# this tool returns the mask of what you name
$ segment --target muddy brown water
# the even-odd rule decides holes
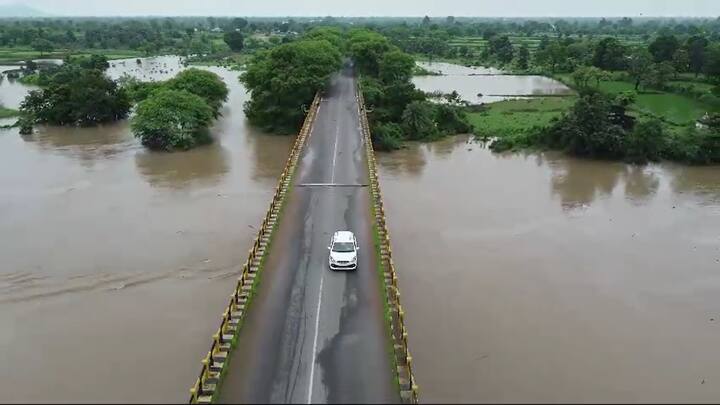
[[[36,401],[185,402],[242,264],[270,200],[293,138],[263,134],[247,126],[241,107],[249,97],[237,80],[238,73],[215,68],[231,89],[229,100],[212,131],[216,143],[187,152],[169,154],[148,152],[131,136],[127,121],[96,128],[40,128],[32,136],[19,136],[16,130],[0,131],[0,340],[0,399],[4,402]],[[170,76],[180,69],[177,58],[160,58],[142,63],[147,70],[131,73],[159,78]],[[0,88],[3,100],[21,99],[27,88],[5,81]],[[122,73],[115,62],[111,75]],[[125,63],[138,70],[134,59]]]
[[[564,96],[573,94],[572,90],[559,81],[544,76],[528,75],[508,75],[497,69],[480,67],[468,67],[442,62],[417,62],[420,67],[443,74],[436,76],[417,76],[413,78],[413,83],[420,89],[427,92],[436,92],[449,93],[456,90],[462,99],[473,104],[490,103],[515,98],[533,96]]]
[[[555,153],[495,154],[460,137],[426,145],[413,145],[397,153],[379,155],[381,181],[406,314],[416,375],[424,402],[669,402],[716,402],[720,396],[720,262],[720,167],[689,167],[666,164],[639,167],[616,163],[573,159]]]
[[[645,167],[568,158],[555,153],[493,154],[462,136],[378,156],[383,190],[422,401],[596,401],[716,401],[720,396],[720,245],[720,168],[658,164]],[[215,144],[188,152],[171,154],[146,152],[131,136],[125,122],[93,129],[41,128],[35,135],[22,137],[12,130],[0,132],[0,399],[5,402],[52,401],[150,402],[185,401],[255,232],[286,159],[291,139],[259,133],[246,125],[241,106],[248,96],[236,80],[237,72],[215,69],[231,87],[230,99],[213,131]],[[161,58],[132,74],[164,78],[181,69],[176,58]],[[2,82],[0,97],[9,97],[8,82]],[[120,75],[124,70],[116,65],[110,73]],[[126,69],[141,69],[131,59]]]

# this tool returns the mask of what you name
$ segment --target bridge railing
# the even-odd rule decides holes
[[[414,375],[411,355],[408,346],[408,334],[404,320],[404,311],[400,303],[400,293],[398,285],[398,279],[392,257],[392,251],[389,232],[387,226],[382,196],[379,185],[375,155],[372,145],[371,134],[361,88],[358,85],[357,92],[358,101],[360,108],[360,118],[369,168],[369,174],[373,213],[375,217],[375,225],[377,233],[384,281],[389,314],[388,320],[397,370],[396,370],[401,392],[401,397],[404,403],[418,403],[419,390]]]
[[[212,337],[212,342],[209,351],[203,360],[200,373],[194,385],[190,390],[190,403],[210,403],[214,401],[226,369],[226,365],[231,355],[231,351],[236,344],[238,334],[253,296],[256,283],[266,254],[270,248],[271,238],[278,222],[282,207],[304,143],[311,130],[321,99],[319,93],[312,102],[303,125],[294,143],[266,214],[261,224],[252,246],[249,250],[247,259],[242,268],[242,272],[232,293],[227,307],[222,315],[220,325],[216,333]]]

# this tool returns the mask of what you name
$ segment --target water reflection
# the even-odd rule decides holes
[[[720,203],[720,166],[692,167],[677,165],[672,165],[670,170],[674,175],[671,185],[675,192],[680,193],[690,193],[696,196],[707,205]]]
[[[400,150],[392,152],[378,152],[376,156],[378,161],[387,173],[394,176],[408,175],[412,177],[416,177],[421,175],[426,164],[426,156],[427,144],[421,144],[409,143],[408,146]]]
[[[231,166],[229,153],[218,143],[209,145],[182,152],[167,153],[163,152],[156,152],[144,150],[139,152],[135,155],[135,163],[138,171],[151,186],[175,189],[180,189],[190,186],[205,186],[219,184],[222,179],[230,170]]]
[[[140,146],[130,133],[128,121],[120,121],[120,122],[88,128],[76,127],[41,126],[33,134],[20,136],[23,140],[34,145],[44,152],[62,155],[78,161],[85,166],[91,166],[94,162],[107,159]]]
[[[657,193],[660,184],[660,180],[657,174],[653,172],[651,168],[640,166],[628,166],[624,174],[625,192],[626,198],[634,204],[639,205],[644,205],[652,197]]]
[[[564,210],[571,210],[581,208],[587,208],[594,200],[610,196],[618,183],[625,168],[623,164],[600,161],[582,160],[566,158],[553,154],[548,154],[545,161],[552,173],[551,187],[554,195],[559,196],[561,205]]]

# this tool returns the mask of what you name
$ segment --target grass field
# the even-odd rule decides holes
[[[486,46],[487,48],[488,41],[482,37],[456,37],[449,40],[448,44],[452,47],[456,47],[465,46],[472,49],[477,52],[481,52]],[[508,36],[515,49],[525,44],[532,53],[538,48],[542,40],[542,36],[530,36],[508,35]],[[619,38],[620,42],[626,45],[631,46],[637,45],[645,43],[641,37],[633,36],[620,36]],[[547,35],[551,38],[552,38],[552,35]]]
[[[643,91],[637,94],[635,103],[630,108],[641,115],[653,116],[667,121],[675,125],[686,126],[692,124],[706,113],[720,112],[720,108],[705,103],[687,95],[660,91]],[[599,89],[603,92],[610,94],[619,94],[625,92],[635,92],[635,86],[630,81],[601,81]],[[714,85],[691,81],[682,81],[680,82],[670,82],[671,86],[676,83],[680,83],[684,85],[693,86],[701,91],[710,91]],[[555,77],[569,85],[573,84],[569,74],[560,74]]]
[[[558,117],[575,103],[576,97],[540,97],[529,99],[510,100],[489,104],[486,111],[468,113],[468,118],[478,133],[494,136],[501,136],[505,134],[523,131],[539,126],[547,126],[553,118]]]

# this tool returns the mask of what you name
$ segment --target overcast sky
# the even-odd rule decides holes
[[[357,0],[353,1],[341,0],[0,0],[0,4],[24,4],[57,15],[133,15],[192,15],[285,16],[424,16],[507,16],[512,17],[573,16],[693,16],[716,17],[720,15],[720,0]]]

